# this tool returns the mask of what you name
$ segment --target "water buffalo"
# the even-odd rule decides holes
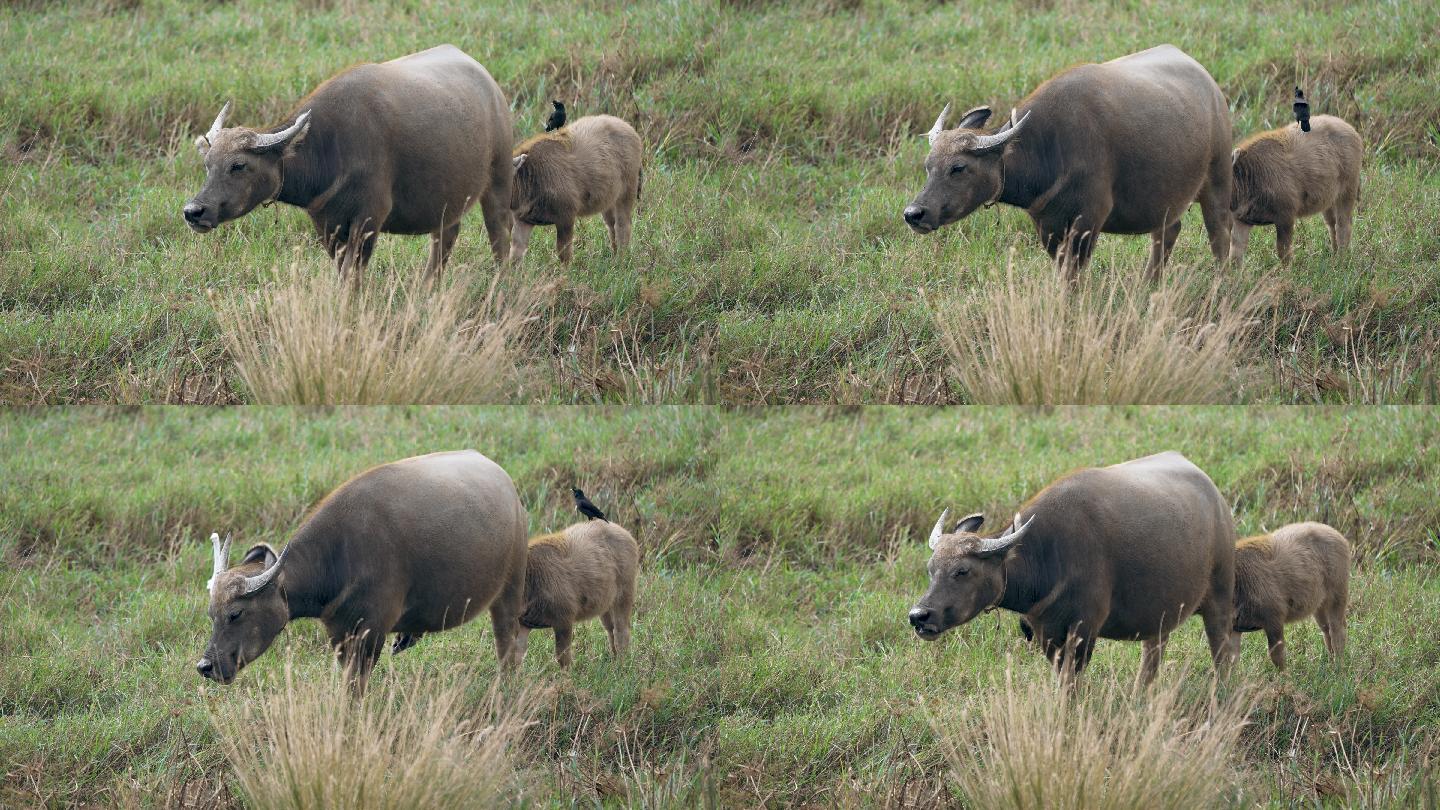
[[[536,136],[515,147],[513,161],[515,177],[511,203],[514,222],[511,262],[521,262],[527,250],[531,231],[536,226],[555,225],[559,260],[568,263],[572,259],[574,227],[578,218],[599,213],[604,217],[613,253],[624,251],[630,241],[633,215],[641,193],[643,144],[630,124],[611,115],[585,116],[565,126]]]
[[[540,536],[529,541],[526,571],[525,603],[517,639],[520,657],[524,655],[530,629],[554,628],[557,660],[562,668],[572,664],[571,640],[574,624],[599,616],[608,634],[612,653],[617,657],[624,654],[629,644],[640,550],[632,535],[622,527],[601,518],[571,525],[562,532]]]
[[[183,208],[184,220],[200,234],[274,200],[304,208],[342,275],[353,271],[357,282],[372,254],[378,232],[432,235],[427,273],[438,278],[457,238],[464,213],[479,201],[497,262],[508,253],[512,126],[508,105],[501,90],[483,66],[454,46],[444,45],[383,63],[356,65],[324,82],[299,104],[287,124],[268,132],[224,125],[230,106],[227,102],[206,135],[196,140],[208,174],[203,188]]]
[[[1233,604],[1235,531],[1229,508],[1208,476],[1179,453],[1167,452],[1107,467],[1083,469],[1055,481],[1021,507],[1012,526],[995,539],[977,535],[984,519],[979,513],[964,518],[947,534],[945,512],[930,534],[929,589],[908,614],[917,636],[928,641],[992,608],[1001,608],[1021,614],[1033,637],[1064,677],[1079,673],[1086,666],[1097,638],[1144,641],[1143,676],[1147,682],[1156,675],[1169,634],[1194,612],[1202,616],[1217,671],[1228,666]]]
[[[928,233],[967,216],[981,206],[1000,202],[1027,210],[1047,251],[1075,278],[1088,263],[1097,233],[1152,234],[1149,270],[1156,278],[1169,256],[1181,226],[1181,217],[1192,202],[1199,201],[1215,259],[1226,259],[1230,241],[1230,170],[1231,120],[1224,94],[1203,66],[1174,46],[1164,45],[1107,62],[1071,67],[1040,85],[1012,111],[1010,121],[990,135],[981,130],[992,113],[988,106],[965,112],[956,129],[945,130],[948,104],[930,131],[925,186],[904,211],[905,222],[918,233]]]
[[[361,689],[389,634],[397,632],[407,645],[426,633],[458,626],[489,608],[501,664],[517,664],[516,623],[523,608],[527,518],[510,477],[495,462],[472,450],[429,454],[374,467],[342,484],[311,511],[280,554],[264,543],[251,548],[236,567],[228,568],[229,543],[214,535],[214,572],[209,584],[212,637],[196,668],[203,677],[225,684],[266,650],[289,621],[299,618],[320,618],[352,681]]]
[[[1292,242],[1294,225],[1299,218],[1322,212],[1328,227],[1332,249],[1338,252],[1349,248],[1354,212],[1359,196],[1363,143],[1354,128],[1338,117],[1323,115],[1306,119],[1311,129],[1304,132],[1299,122],[1248,137],[1232,152],[1233,188],[1231,208],[1235,220],[1232,235],[1231,259],[1237,263],[1243,260],[1252,226],[1274,224],[1277,253],[1282,263],[1288,263],[1293,255]]]
[[[1284,526],[1269,535],[1246,538],[1237,545],[1235,563],[1236,579],[1232,653],[1238,654],[1241,633],[1262,630],[1266,633],[1272,662],[1277,669],[1285,668],[1284,625],[1314,616],[1322,632],[1328,651],[1335,657],[1342,655],[1346,639],[1345,624],[1351,551],[1349,543],[1340,532],[1323,523],[1307,522]]]

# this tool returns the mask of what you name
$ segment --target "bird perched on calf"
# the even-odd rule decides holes
[[[567,116],[565,105],[560,100],[552,100],[552,104],[554,108],[547,119],[544,129],[545,132],[549,132],[559,129],[565,125]]]
[[[583,491],[579,488],[572,488],[572,493],[577,511],[588,520],[596,520],[607,521],[605,514],[589,500]]]

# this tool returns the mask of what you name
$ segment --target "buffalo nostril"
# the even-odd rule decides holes
[[[908,615],[909,621],[913,626],[919,626],[927,622],[931,615],[931,610],[920,608],[915,608],[910,611]]]
[[[201,218],[205,212],[205,206],[193,201],[184,206],[182,210],[183,215],[186,220],[193,222]]]
[[[917,206],[910,206],[904,209],[903,215],[906,222],[913,224],[924,218],[925,213],[925,209]]]
[[[207,658],[197,661],[196,668],[197,672],[204,677],[209,678],[213,677],[214,667],[214,663]]]

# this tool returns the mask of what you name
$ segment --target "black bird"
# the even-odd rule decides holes
[[[546,132],[554,131],[564,126],[566,122],[566,111],[565,106],[560,100],[552,100],[552,104],[554,108],[547,120],[544,128]]]
[[[1302,131],[1307,132],[1311,131],[1309,105],[1305,98],[1301,88],[1298,85],[1295,89],[1293,108],[1296,121],[1299,123]]]
[[[577,510],[582,515],[591,520],[596,519],[608,522],[605,514],[592,503],[579,488],[572,488],[572,492]]]

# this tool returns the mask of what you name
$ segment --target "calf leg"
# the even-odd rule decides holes
[[[1337,208],[1332,206],[1322,212],[1324,219],[1326,223],[1332,251],[1338,252],[1337,213]]]
[[[558,663],[561,668],[569,668],[573,662],[572,642],[573,636],[573,627],[568,624],[556,624],[554,628],[555,634],[556,655]]]
[[[1347,251],[1351,242],[1352,228],[1356,201],[1352,198],[1339,202],[1335,209],[1335,247],[1337,251]]]
[[[619,253],[627,250],[631,240],[633,219],[636,205],[634,199],[618,203],[614,210],[614,218],[615,222],[614,231],[615,251]]]
[[[1344,616],[1345,612],[1344,599],[1324,605],[1316,614],[1316,619],[1322,632],[1327,650],[1334,658],[1339,658],[1343,653],[1346,642],[1346,633]]]
[[[1243,258],[1247,248],[1251,230],[1251,226],[1237,221],[1233,223],[1231,234],[1231,244],[1229,258],[1234,265],[1238,266],[1243,262]]]
[[[511,234],[509,259],[512,264],[518,265],[523,259],[528,249],[529,239],[534,226],[520,222],[516,222]]]
[[[439,281],[457,238],[461,224],[457,222],[432,234],[429,259],[427,263],[427,276],[432,283]]]
[[[602,212],[602,217],[606,225],[610,244],[613,253],[618,253],[619,249],[617,233],[617,219],[616,208],[611,208]]]
[[[556,222],[556,236],[557,254],[562,264],[569,264],[573,255],[573,244],[575,220]]]
[[[1278,621],[1267,625],[1264,629],[1266,635],[1270,658],[1277,670],[1285,670],[1285,654],[1284,625]]]
[[[1276,225],[1276,245],[1277,255],[1282,264],[1287,264],[1293,259],[1293,238],[1294,220],[1282,219],[1277,218]]]

